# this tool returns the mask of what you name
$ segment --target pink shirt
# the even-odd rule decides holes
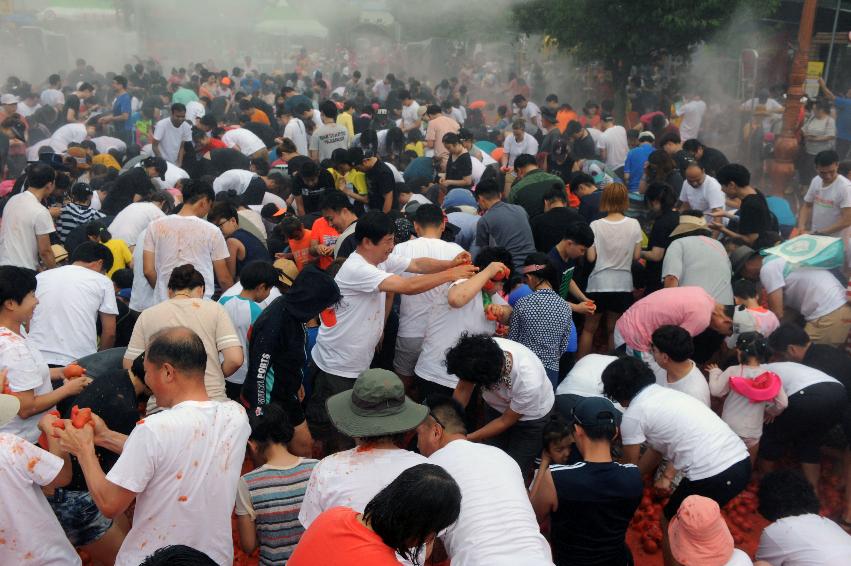
[[[617,322],[616,328],[627,345],[634,350],[648,353],[650,349],[652,332],[664,325],[677,325],[688,331],[690,335],[695,336],[707,329],[717,301],[701,287],[687,286],[661,289],[645,297],[629,308]]]

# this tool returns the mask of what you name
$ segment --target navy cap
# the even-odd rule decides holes
[[[590,427],[607,425],[611,424],[618,425],[620,414],[611,401],[603,397],[586,397],[577,403],[572,412],[572,418],[575,423],[585,427]]]

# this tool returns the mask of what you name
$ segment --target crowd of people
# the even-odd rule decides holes
[[[220,69],[207,62],[165,72],[153,61],[103,75],[80,59],[69,73],[50,75],[40,91],[11,76],[0,99],[0,472],[0,563],[129,565],[233,563],[235,545],[267,565],[628,565],[636,562],[626,534],[649,484],[666,498],[659,522],[665,564],[734,565],[851,564],[851,379],[849,277],[851,100],[826,88],[801,120],[800,187],[768,187],[753,160],[730,158],[702,141],[709,106],[691,90],[673,104],[636,76],[626,87],[631,110],[620,120],[609,97],[576,109],[553,93],[534,93],[517,74],[483,94],[472,70],[434,84],[398,72],[370,78],[348,64],[330,77],[312,70],[304,52],[294,73],[263,73],[247,57],[242,67]],[[720,509],[758,480],[759,511],[768,522],[754,557],[736,547]],[[741,105],[751,139],[769,140],[784,106],[767,91]],[[838,516],[820,516],[824,458],[836,459],[845,502]]]

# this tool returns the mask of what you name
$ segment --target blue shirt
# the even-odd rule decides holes
[[[242,90],[249,94],[252,94],[260,90],[260,82],[257,78],[245,77],[240,82],[240,86]]]
[[[847,140],[851,141],[851,98],[836,97],[834,103],[836,110],[836,134],[839,139]]]
[[[132,113],[132,100],[129,93],[126,92],[115,98],[112,109],[113,116],[119,116],[126,113],[128,117],[128,120],[114,121],[113,124],[116,129],[133,130],[133,123],[129,118]]]
[[[640,182],[644,172],[644,165],[647,161],[649,154],[654,151],[653,144],[644,142],[629,151],[625,161],[624,169],[624,173],[629,175],[628,189],[632,192],[638,191]]]

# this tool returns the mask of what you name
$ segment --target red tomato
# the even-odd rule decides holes
[[[67,365],[63,370],[63,374],[66,379],[71,379],[79,377],[85,374],[85,369],[75,363]]]
[[[659,548],[658,544],[652,540],[644,540],[642,544],[643,551],[648,554],[654,554],[658,552]]]

